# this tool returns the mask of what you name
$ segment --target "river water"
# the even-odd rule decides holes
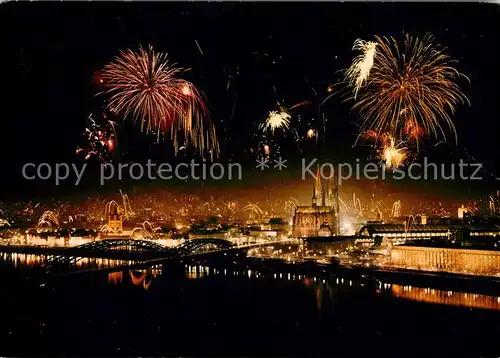
[[[47,280],[33,279],[29,267],[41,263],[32,255],[2,256],[0,260],[0,278],[2,282],[0,298],[0,356],[50,355],[111,356],[290,356],[300,355],[357,356],[368,354],[372,356],[479,356],[499,353],[500,297],[493,294],[451,291],[437,288],[408,286],[373,279],[336,276],[327,280],[284,273],[268,274],[252,271],[232,271],[199,266],[186,266],[184,272],[172,272],[161,266],[144,270],[69,275]]]

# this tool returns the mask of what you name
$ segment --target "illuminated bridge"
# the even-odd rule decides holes
[[[77,262],[84,258],[110,258],[130,260],[136,262],[159,261],[220,252],[225,252],[237,250],[246,250],[254,247],[280,244],[280,241],[275,241],[251,244],[247,245],[237,245],[228,240],[212,238],[213,239],[199,239],[189,240],[180,245],[173,247],[167,247],[154,242],[146,240],[126,239],[106,239],[93,241],[88,243],[63,250],[54,255],[48,256],[44,269],[49,273],[61,269],[66,270],[75,266]]]

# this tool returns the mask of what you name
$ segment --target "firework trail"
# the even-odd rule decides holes
[[[59,218],[57,214],[51,211],[46,210],[48,211],[44,211],[37,224],[37,227],[41,227],[45,225],[51,227],[55,226],[59,226]]]
[[[349,207],[348,206],[345,202],[346,201],[342,200],[339,196],[339,202],[344,206],[346,214],[347,213],[351,212],[350,211]]]
[[[83,210],[85,217],[89,220],[98,220],[101,216],[103,219],[102,215],[105,210],[106,201],[105,199],[101,199],[98,197],[89,197],[82,206],[83,206]]]
[[[409,140],[413,141],[418,144],[420,140],[420,139],[425,133],[425,132],[422,127],[420,127],[414,120],[410,120],[406,122],[404,129],[404,134]]]
[[[488,205],[490,213],[491,214],[495,214],[496,212],[495,200],[491,194],[489,197],[489,201]]]
[[[241,210],[242,213],[249,213],[250,215],[253,214],[259,216],[265,215],[264,214],[264,212],[257,204],[253,203],[248,203],[248,204],[242,207]]]
[[[468,99],[461,91],[456,81],[462,77],[467,78],[453,67],[453,62],[439,45],[434,45],[434,37],[428,34],[422,39],[405,35],[403,46],[393,38],[375,36],[373,59],[373,63],[368,59],[362,61],[357,57],[347,74],[345,81],[354,94],[349,97],[355,100],[353,108],[361,117],[360,134],[368,129],[380,133],[388,133],[396,138],[402,138],[406,135],[419,136],[424,134],[438,138],[442,136],[446,139],[445,128],[450,129],[456,139],[456,130],[451,116],[459,104],[468,103]],[[355,46],[363,46],[367,47],[366,42],[355,42]],[[371,52],[365,50],[366,58]]]
[[[308,100],[304,101],[303,101],[296,104],[291,107],[290,106],[290,110],[291,110],[304,106],[313,104],[312,103],[312,101],[306,101]]]
[[[361,216],[363,216],[363,210],[361,202],[359,198],[359,196],[358,198],[354,192],[353,194],[353,198],[352,200],[353,204],[354,212],[360,215]]]
[[[204,54],[200,46],[198,41],[196,39],[195,41],[196,45],[201,55],[205,55]]]
[[[376,53],[376,49],[377,43],[369,41],[369,42],[359,39],[354,42],[352,50],[362,52],[354,60],[351,66],[347,70],[345,76],[345,81],[353,88],[354,98],[355,100],[359,90],[365,82],[367,82],[371,70],[374,64],[374,60]]]
[[[476,164],[481,165],[481,169],[489,175],[496,180],[500,180],[500,177],[499,177],[485,168],[483,164],[475,159],[475,157],[471,156],[466,148],[463,148],[466,158],[467,161],[471,161]]]
[[[103,81],[104,93],[109,96],[108,109],[115,113],[121,114],[124,118],[130,117],[141,123],[141,130],[159,135],[170,131],[176,153],[184,143],[193,145],[201,155],[206,150],[213,154],[218,154],[219,150],[214,128],[208,116],[208,112],[198,90],[190,83],[178,77],[185,70],[168,61],[166,54],[156,53],[150,45],[147,50],[142,47],[136,52],[129,49],[121,52],[113,61],[104,67],[101,77]]]
[[[284,209],[287,214],[292,215],[296,212],[295,211],[299,205],[299,200],[294,197],[290,197],[289,199],[284,202]]]
[[[213,156],[219,154],[219,147],[214,124],[209,118],[208,111],[201,99],[202,97],[196,87],[191,83],[185,81],[181,87],[182,99],[180,103],[181,111],[178,117],[173,123],[171,131],[171,138],[176,154],[183,145],[185,147],[191,145],[198,149],[199,152],[202,156],[207,150],[213,160]]]
[[[305,77],[304,78],[305,81],[309,87],[313,92],[316,97],[318,94],[314,87],[310,84],[309,80]]]
[[[402,213],[402,205],[400,200],[398,200],[394,202],[391,210],[391,217],[401,217]]]
[[[116,123],[108,119],[104,124],[98,124],[96,120],[94,120],[91,113],[87,120],[87,125],[84,134],[85,145],[81,147],[77,147],[76,152],[77,155],[81,154],[85,155],[85,160],[89,160],[93,155],[103,162],[107,161],[111,154],[118,153],[118,139],[116,129]]]
[[[111,200],[106,203],[104,212],[104,216],[107,217],[112,214],[116,210],[117,213],[120,214],[124,212],[124,211],[121,207],[115,200]]]

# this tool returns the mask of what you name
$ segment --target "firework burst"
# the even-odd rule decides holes
[[[192,144],[202,155],[206,150],[213,154],[218,154],[219,149],[213,124],[209,118],[207,109],[200,93],[194,85],[179,77],[185,70],[169,62],[166,54],[155,52],[150,45],[147,50],[142,47],[136,52],[129,49],[124,51],[103,69],[101,76],[104,88],[104,93],[109,96],[108,109],[125,117],[130,117],[140,122],[142,131],[155,133],[159,136],[163,133],[170,132],[176,154],[180,147]]]
[[[90,114],[87,120],[87,125],[85,129],[84,136],[85,145],[81,147],[77,147],[76,151],[77,155],[84,155],[85,160],[89,160],[90,158],[95,157],[104,162],[108,160],[112,154],[118,153],[118,139],[116,129],[116,123],[110,120],[105,120],[103,124],[98,123]]]
[[[142,129],[148,131],[165,130],[171,126],[179,114],[182,114],[181,99],[185,82],[176,77],[184,71],[169,62],[166,55],[161,53],[155,53],[151,46],[147,50],[140,47],[138,53],[131,50],[121,51],[119,56],[111,63],[105,66],[101,76],[104,83],[105,91],[110,97],[108,106],[111,111],[122,114],[126,117],[131,116],[136,120],[140,120]]]
[[[460,90],[456,80],[465,76],[452,67],[453,63],[440,46],[433,44],[434,38],[428,34],[422,40],[407,35],[402,46],[393,38],[375,36],[375,45],[368,46],[366,42],[359,42],[354,45],[365,50],[362,57],[357,57],[347,74],[346,81],[355,94],[349,97],[356,100],[353,109],[358,112],[361,118],[361,133],[369,129],[379,133],[388,133],[396,138],[402,138],[410,129],[410,134],[419,136],[424,133],[439,139],[440,135],[446,139],[446,129],[450,129],[456,140],[456,130],[451,116],[459,104],[468,103],[468,99]],[[370,51],[368,47],[373,48],[373,57]]]
[[[270,111],[267,117],[263,123],[259,127],[260,130],[265,131],[269,131],[273,133],[277,129],[289,129],[291,120],[291,115],[284,110],[278,111]]]
[[[382,148],[380,151],[380,158],[383,163],[388,170],[395,170],[402,166],[406,161],[408,156],[407,149],[404,142],[399,142],[393,137],[389,135],[384,135],[382,138]]]
[[[406,122],[404,129],[404,136],[418,144],[418,143],[420,139],[425,133],[425,132],[422,127],[420,127],[414,120],[410,120]]]
[[[377,43],[369,41],[368,42],[360,39],[358,39],[354,42],[352,50],[362,52],[354,60],[352,64],[346,72],[345,79],[353,89],[354,97],[355,99],[359,90],[368,79],[371,70],[374,64],[374,60],[376,53],[376,49]]]
[[[311,138],[317,137],[316,136],[316,132],[315,130],[311,128],[311,129],[308,130],[306,134],[306,137],[310,139]]]

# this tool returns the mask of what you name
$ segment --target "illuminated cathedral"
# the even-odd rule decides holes
[[[293,223],[293,230],[292,235],[295,237],[335,236],[340,235],[340,220],[339,207],[338,188],[335,184],[332,177],[324,190],[323,185],[320,175],[319,166],[315,178],[315,183],[313,189],[312,206],[298,206],[295,212]]]

